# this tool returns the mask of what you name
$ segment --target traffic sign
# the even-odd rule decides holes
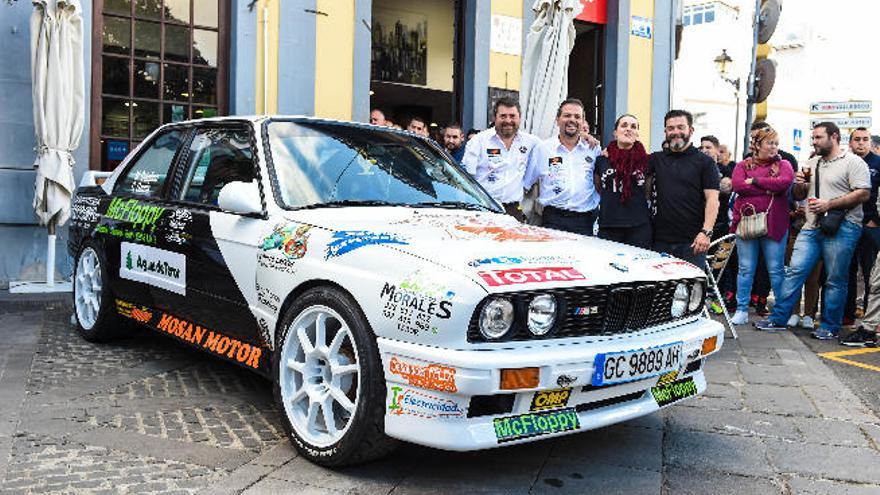
[[[863,127],[870,128],[872,125],[872,117],[868,116],[862,116],[858,117],[832,117],[811,119],[810,124],[811,129],[821,122],[831,122],[842,128],[852,128]]]
[[[868,113],[872,111],[872,101],[848,101],[844,102],[820,102],[812,103],[810,107],[810,112],[815,114],[838,113]]]

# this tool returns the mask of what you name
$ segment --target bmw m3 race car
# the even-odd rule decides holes
[[[272,379],[290,440],[308,459],[328,467],[363,462],[387,454],[399,440],[450,450],[484,449],[570,434],[642,416],[705,391],[704,361],[723,344],[723,328],[703,315],[705,276],[697,267],[668,256],[615,243],[517,223],[434,143],[409,133],[362,125],[304,118],[230,117],[164,125],[153,133],[99,186],[88,173],[73,200],[69,249],[75,260],[74,299],[77,331],[90,342],[120,337],[133,322]]]

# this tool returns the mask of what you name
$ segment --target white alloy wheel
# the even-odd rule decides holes
[[[103,284],[100,260],[96,251],[91,247],[86,247],[80,254],[77,265],[75,281],[75,307],[77,318],[83,329],[88,330],[92,329],[98,319],[101,303]]]
[[[353,421],[360,395],[360,365],[357,347],[350,329],[342,317],[331,308],[321,305],[315,305],[307,308],[297,316],[288,329],[282,349],[279,370],[280,392],[284,409],[292,427],[302,439],[317,447],[326,447],[334,444],[343,438]]]

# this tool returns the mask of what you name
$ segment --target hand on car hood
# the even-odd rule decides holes
[[[288,212],[289,219],[340,233],[365,232],[389,235],[398,242],[382,244],[386,248],[408,253],[470,277],[492,292],[500,292],[551,286],[603,285],[636,280],[660,280],[702,276],[703,272],[691,264],[666,255],[622,244],[551,229],[522,224],[507,215],[493,213],[395,207],[347,207]]]

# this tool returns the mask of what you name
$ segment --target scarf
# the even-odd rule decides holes
[[[609,160],[615,171],[615,180],[617,187],[621,192],[620,200],[622,204],[627,201],[632,194],[633,173],[638,172],[644,173],[647,167],[648,156],[642,144],[637,140],[630,149],[626,150],[619,148],[616,141],[613,141],[608,144],[607,151]]]

